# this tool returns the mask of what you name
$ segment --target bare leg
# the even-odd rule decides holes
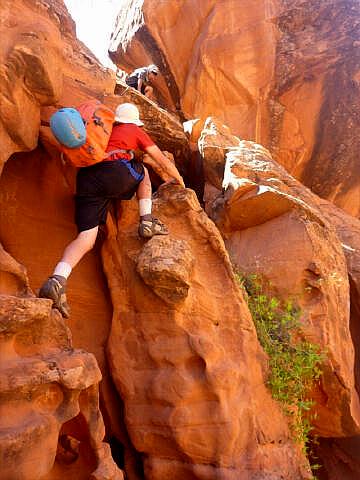
[[[63,317],[68,318],[70,314],[70,309],[67,303],[66,295],[65,291],[66,287],[66,281],[71,272],[72,268],[76,265],[87,252],[92,249],[95,243],[99,226],[93,227],[95,228],[80,232],[76,238],[65,248],[61,261],[57,265],[52,276],[47,279],[40,289],[38,297],[51,299],[53,302],[53,306],[59,310]]]
[[[145,175],[143,179],[140,183],[138,187],[136,195],[137,195],[138,200],[145,199],[151,199],[152,193],[152,188],[150,179],[148,171],[146,167],[144,167],[144,171]]]
[[[94,228],[80,232],[76,238],[69,244],[67,246],[64,251],[61,262],[65,262],[71,266],[73,269],[76,265],[86,253],[92,249],[95,243],[98,232],[99,226],[94,227]]]

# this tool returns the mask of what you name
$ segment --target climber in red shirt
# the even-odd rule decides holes
[[[140,121],[138,107],[129,103],[125,103],[118,106],[115,113],[115,123],[108,144],[107,151],[112,153],[101,162],[91,166],[80,168],[77,174],[75,202],[75,220],[79,234],[65,249],[60,261],[56,266],[53,273],[42,286],[39,293],[39,297],[52,299],[55,306],[65,318],[69,318],[69,307],[66,300],[66,282],[72,270],[85,254],[93,248],[98,233],[99,225],[105,223],[109,205],[112,199],[131,199],[136,192],[139,203],[140,222],[138,231],[141,238],[150,238],[155,235],[167,235],[168,231],[165,225],[160,221],[152,216],[152,189],[148,171],[145,166],[134,158],[134,150],[141,150],[149,154],[158,166],[160,170],[183,186],[183,181],[177,169],[161,151],[147,134],[140,127],[144,124]]]

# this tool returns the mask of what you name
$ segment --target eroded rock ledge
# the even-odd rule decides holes
[[[230,129],[210,118],[197,123],[198,137],[187,138],[178,119],[120,83],[114,96],[115,80],[74,36],[74,26],[61,1],[3,1],[0,12],[5,14],[0,33],[6,32],[1,54],[0,161],[0,239],[3,245],[0,250],[1,402],[6,414],[2,416],[2,467],[0,477],[9,480],[52,480],[59,478],[120,480],[123,475],[111,458],[99,404],[100,394],[108,440],[115,437],[124,449],[124,467],[130,480],[179,478],[206,479],[309,479],[309,464],[291,438],[286,419],[266,388],[267,360],[258,342],[246,302],[233,277],[231,260],[245,272],[260,272],[272,281],[277,296],[297,296],[303,310],[303,335],[329,349],[323,379],[314,388],[318,414],[316,423],[326,480],[345,471],[350,479],[357,479],[358,461],[353,454],[359,442],[359,270],[359,222],[312,194],[281,168],[263,146],[234,137]],[[73,313],[66,326],[47,301],[33,296],[66,244],[74,235],[73,216],[74,169],[62,164],[45,127],[39,128],[59,105],[75,105],[90,97],[97,97],[112,107],[127,100],[139,106],[145,127],[162,149],[170,151],[190,186],[200,183],[191,173],[193,153],[203,168],[205,180],[204,212],[193,190],[170,185],[159,188],[154,202],[155,212],[169,227],[171,236],[142,243],[137,234],[137,202],[117,204],[109,218],[100,262],[98,249],[85,258],[69,281],[69,297]],[[294,93],[306,98],[308,84],[298,84],[299,76],[289,76],[289,83],[280,85],[272,108],[274,153],[280,144],[286,150],[282,162],[293,169],[301,145],[308,132]],[[264,107],[270,95],[257,105],[257,91],[252,83],[240,78],[243,88],[227,90],[245,99],[246,109],[228,108],[229,119],[236,113],[242,126],[253,130],[256,111],[256,139],[268,139]],[[179,19],[185,7],[199,6],[199,33],[204,17],[210,35],[222,13],[215,2],[193,2],[177,3]],[[175,66],[168,60],[168,80],[174,81],[201,105],[202,95],[194,94],[191,83],[179,80],[189,56],[183,55]],[[277,14],[283,32],[294,24],[297,2],[286,2]],[[246,25],[261,25],[260,38],[271,39],[275,24],[262,15]],[[153,10],[160,22],[159,8],[171,20],[168,1]],[[284,132],[299,131],[299,142],[290,143]],[[211,85],[211,68],[200,78],[200,85]],[[312,83],[317,100],[324,76]],[[143,1],[133,3],[141,22]],[[164,99],[170,98],[176,111],[176,95],[164,93]],[[236,2],[230,2],[230,17],[237,12]],[[175,35],[171,21],[165,35]],[[137,56],[135,64],[154,58]],[[306,153],[312,149],[313,139],[304,146]],[[244,14],[252,16],[254,9],[244,9]],[[325,12],[319,9],[320,25]],[[287,15],[292,5],[295,16]],[[251,34],[244,45],[252,44]],[[209,86],[207,100],[213,95]]]
[[[0,295],[0,348],[1,356],[0,379],[0,404],[2,412],[0,426],[0,478],[26,480],[49,479],[61,473],[68,478],[92,478],[96,480],[123,480],[123,475],[112,459],[109,445],[102,442],[106,430],[99,408],[98,385],[101,379],[101,374],[95,358],[92,354],[72,347],[71,334],[58,312],[51,309],[51,302],[47,300]]]

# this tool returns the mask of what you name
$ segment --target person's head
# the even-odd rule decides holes
[[[152,76],[153,78],[159,74],[159,69],[156,65],[152,64],[151,64],[147,66],[148,76],[151,80]]]
[[[117,106],[115,112],[115,121],[121,123],[125,123],[134,124],[140,126],[144,126],[143,122],[141,122],[138,108],[134,104],[128,103],[124,103]]]

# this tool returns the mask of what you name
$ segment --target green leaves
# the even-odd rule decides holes
[[[311,408],[314,402],[308,396],[309,392],[315,381],[319,379],[322,373],[321,364],[325,358],[318,345],[312,343],[303,338],[300,329],[300,322],[301,310],[291,301],[281,302],[278,298],[266,295],[261,279],[256,275],[243,276],[237,272],[236,277],[240,286],[246,290],[248,305],[254,321],[260,343],[268,355],[269,361],[269,376],[267,380],[267,384],[272,393],[273,397],[281,403],[283,410],[290,420],[290,427],[296,441],[303,445],[304,453],[307,453],[310,433],[312,429],[311,422]]]

